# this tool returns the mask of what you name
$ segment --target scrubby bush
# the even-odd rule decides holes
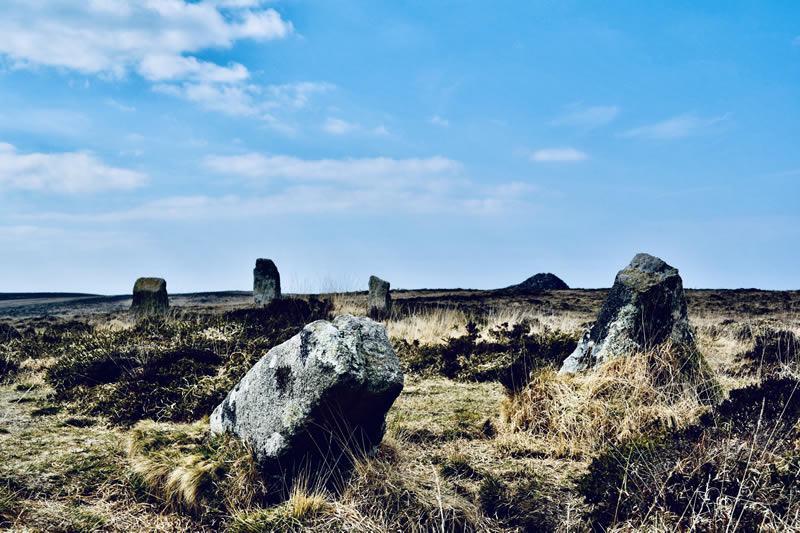
[[[144,320],[131,329],[63,334],[60,342],[54,344],[59,355],[57,361],[47,370],[46,379],[55,391],[56,399],[71,402],[76,409],[88,414],[106,416],[115,423],[129,424],[144,418],[178,421],[196,420],[208,414],[266,351],[294,335],[308,322],[329,317],[330,304],[317,299],[307,300],[284,299],[276,301],[263,309],[250,309],[230,312],[223,315],[171,321]]]
[[[531,372],[542,367],[553,367],[561,362],[577,345],[577,341],[573,336],[546,328],[541,333],[531,333],[530,324],[525,322],[512,325],[505,323],[489,331],[486,340],[480,337],[477,323],[469,322],[466,327],[467,334],[452,338],[443,344],[421,344],[417,341],[410,343],[404,340],[395,340],[395,346],[407,370],[423,374],[438,374],[453,379],[472,381],[500,381],[508,390],[517,390],[526,384]]]
[[[741,357],[749,362],[750,369],[769,375],[775,375],[786,367],[797,370],[800,359],[800,339],[793,331],[769,327],[765,327],[756,333],[753,339],[753,347],[743,353]]]
[[[595,505],[592,517],[596,530],[604,531],[612,525],[626,523],[635,529],[643,526],[648,518],[658,517],[673,528],[702,531],[737,530],[783,530],[795,522],[800,509],[800,460],[796,425],[800,411],[800,382],[788,379],[769,379],[762,384],[733,391],[730,398],[701,418],[698,423],[681,430],[663,431],[639,437],[614,445],[594,459],[579,484],[586,501]]]

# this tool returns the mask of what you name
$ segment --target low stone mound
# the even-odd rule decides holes
[[[375,276],[371,276],[369,280],[368,305],[368,316],[375,318],[381,318],[385,316],[390,312],[392,304],[390,294],[390,283]]]
[[[399,360],[390,343],[385,328],[369,318],[342,314],[331,322],[320,320],[307,325],[299,334],[271,350],[254,365],[213,412],[210,421],[211,434],[230,432],[247,442],[252,448],[258,461],[268,476],[283,476],[281,483],[300,469],[345,466],[354,455],[374,453],[384,434],[386,413],[402,390],[404,379]]]
[[[144,277],[136,280],[133,290],[133,299],[131,311],[137,319],[148,318],[157,318],[167,316],[169,309],[169,304],[166,281],[162,278]]]
[[[521,283],[507,287],[507,290],[520,291],[528,291],[535,292],[547,290],[566,290],[570,288],[565,282],[555,275],[551,273],[539,273],[533,276],[532,276]]]
[[[595,323],[583,336],[576,349],[563,363],[560,373],[579,371],[599,364],[614,356],[638,350],[643,350],[668,342],[700,357],[696,349],[695,333],[688,320],[687,304],[679,271],[658,258],[641,252],[635,256],[629,265],[619,272]]]
[[[253,296],[256,307],[264,307],[274,300],[280,299],[281,295],[280,274],[275,264],[271,259],[260,258],[256,260],[256,265],[253,272],[254,278]]]

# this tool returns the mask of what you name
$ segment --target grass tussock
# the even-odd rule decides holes
[[[502,405],[502,417],[511,431],[523,431],[540,438],[550,455],[579,457],[592,454],[606,446],[661,428],[679,428],[697,418],[707,407],[707,389],[715,385],[707,372],[694,376],[694,380],[688,379],[682,371],[675,351],[666,345],[649,351],[620,356],[595,369],[571,375],[558,375],[554,369],[545,369],[535,372],[524,389],[507,397]]]
[[[225,435],[207,440],[208,423],[175,424],[141,421],[131,429],[128,444],[128,453],[134,484],[140,486],[146,493],[156,497],[170,508],[186,512],[198,517],[212,519],[221,515],[233,513],[265,501],[267,496],[264,484],[252,453],[247,446],[231,436]]]
[[[688,530],[699,531],[782,531],[797,530],[800,511],[800,434],[796,425],[800,414],[800,383],[790,379],[768,379],[762,384],[732,391],[730,398],[701,418],[699,422],[680,430],[666,430],[628,440],[612,446],[594,459],[578,484],[588,503],[595,504],[591,519],[597,531],[631,531],[644,529],[662,531]]]

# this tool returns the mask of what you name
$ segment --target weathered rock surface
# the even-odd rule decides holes
[[[138,318],[157,317],[162,317],[166,316],[169,310],[169,304],[166,280],[159,278],[139,278],[135,283],[133,291],[133,300],[131,308],[131,312]]]
[[[211,433],[231,432],[251,445],[259,462],[267,473],[289,473],[302,466],[348,462],[343,450],[349,448],[373,454],[384,434],[386,413],[402,390],[404,379],[398,358],[391,345],[384,326],[368,318],[342,314],[331,322],[320,320],[307,325],[299,334],[271,350],[254,365],[210,416]]]
[[[281,298],[280,276],[278,270],[273,261],[269,259],[260,258],[256,260],[256,265],[253,272],[254,276],[254,283],[253,290],[254,302],[257,307],[263,307],[269,304],[273,300]]]
[[[635,256],[629,265],[619,272],[595,323],[583,336],[574,352],[564,362],[559,373],[579,371],[599,364],[612,357],[628,352],[649,348],[670,341],[674,344],[695,353],[695,333],[688,320],[686,299],[678,270],[656,257],[641,252]]]
[[[563,290],[566,290],[570,288],[565,282],[555,275],[551,273],[539,273],[518,284],[506,288],[510,290],[523,291]]]
[[[369,280],[368,307],[369,316],[376,317],[382,317],[389,313],[391,309],[390,283],[375,276],[371,276]]]

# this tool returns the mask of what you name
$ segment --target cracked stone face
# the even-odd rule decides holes
[[[575,351],[564,361],[560,373],[579,371],[599,364],[612,357],[635,350],[646,349],[670,341],[674,344],[691,347],[695,346],[695,334],[688,320],[688,309],[681,279],[677,270],[658,258],[647,254],[637,254],[628,266],[617,274],[614,284],[592,328],[584,334]]]
[[[345,448],[355,446],[365,453],[373,453],[384,434],[386,413],[402,390],[404,379],[398,358],[391,345],[384,326],[367,318],[342,315],[331,322],[320,320],[307,325],[301,332],[286,342],[273,348],[256,363],[211,415],[210,428],[212,433],[231,432],[250,444],[259,462],[267,473],[289,472],[300,464],[336,461]]]

